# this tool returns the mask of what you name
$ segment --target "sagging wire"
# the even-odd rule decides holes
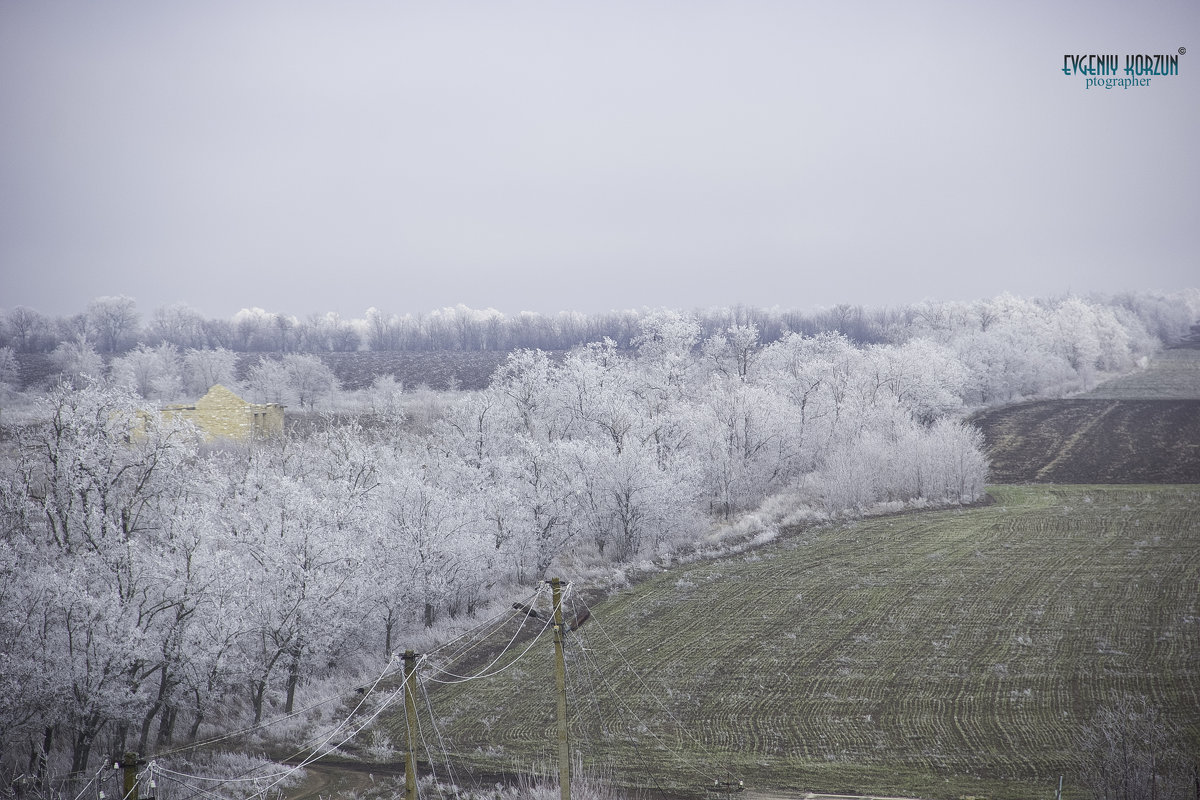
[[[87,783],[74,800],[79,800],[92,784],[97,781],[110,766],[114,771],[124,768],[120,762],[113,762],[107,759],[99,770]],[[119,800],[130,800],[137,790],[138,784],[150,774],[147,764],[147,769],[135,773],[133,782],[129,789],[119,796]],[[97,783],[99,800],[104,800],[105,796],[102,784]]]
[[[661,700],[656,692],[648,685],[604,627],[597,620],[593,626],[602,633],[608,643],[611,651],[615,652],[625,667],[637,680],[643,689],[646,696],[652,698],[679,730],[701,750],[711,763],[719,763],[714,753],[700,740],[692,732]],[[579,650],[594,668],[599,679],[623,708],[635,717],[641,717],[638,713],[628,706],[595,663],[586,649],[580,643]],[[679,751],[674,749],[653,730],[648,728],[651,734],[682,763],[690,764]],[[733,780],[737,780],[736,774],[727,767],[721,767],[725,774]],[[696,773],[716,782],[720,782],[716,777],[697,769]]]
[[[162,767],[155,767],[155,775],[177,784],[192,792],[189,798],[200,795],[217,800],[228,800],[216,793],[206,789],[190,784],[185,781],[175,777]]]
[[[340,699],[350,692],[346,691],[322,699],[295,711],[258,724],[156,754],[156,759],[175,755],[215,744],[228,739],[258,731],[301,715],[313,709]],[[479,624],[465,631],[458,636],[430,651],[427,655],[433,655],[497,622],[503,623],[513,616],[507,611],[501,611]],[[396,673],[391,670],[397,655],[393,653],[388,665],[381,676],[375,680],[375,685],[383,678]],[[482,643],[487,637],[485,636],[465,650],[450,659],[451,663],[473,648]],[[528,599],[530,603],[535,602],[542,588]],[[355,687],[355,691],[359,691],[364,687]]]
[[[442,755],[448,779],[453,783],[457,781],[444,739],[436,723],[428,690],[428,683],[447,685],[468,682],[501,674],[523,658],[552,623],[554,616],[543,620],[543,627],[535,635],[528,646],[509,664],[497,670],[488,672],[510,652],[530,617],[542,618],[536,614],[527,613],[520,614],[522,620],[516,631],[502,650],[478,673],[467,676],[454,673],[443,667],[433,665],[430,659],[432,654],[444,649],[446,644],[431,653],[422,654],[418,663],[417,672],[429,717],[430,727],[437,739],[437,746]],[[435,781],[439,780],[430,742],[419,716],[414,721]],[[547,587],[543,584],[534,594],[527,599],[526,608],[531,608]],[[482,643],[486,636],[452,658],[451,663]],[[485,627],[498,618],[510,619],[513,615],[497,615],[476,628]],[[443,675],[450,676],[454,680],[443,680],[429,674],[432,669]],[[405,720],[407,725],[407,703],[404,708]]]
[[[219,786],[232,783],[256,783],[261,781],[274,779],[268,786],[261,790],[265,798],[265,792],[300,769],[324,757],[354,737],[390,704],[391,698],[387,700],[372,714],[367,723],[360,727],[332,748],[323,753],[319,752],[339,731],[346,727],[385,677],[391,674],[392,667],[396,659],[394,655],[388,664],[364,693],[362,697],[346,717],[327,733],[317,739],[312,740],[283,760],[286,761],[296,757],[312,747],[312,751],[298,764],[277,772],[255,775],[248,774],[259,769],[262,765],[246,770],[240,775],[228,778],[210,778],[171,770],[152,761],[155,771],[195,781],[210,781]],[[261,792],[256,791],[254,797]]]
[[[381,681],[390,674],[397,658],[393,653],[388,664],[374,681],[371,686],[364,691],[361,698],[345,719],[329,732],[322,741],[313,747],[313,754],[332,739],[335,734],[344,727],[349,725],[354,716],[359,711],[376,689]],[[295,758],[302,751],[298,751],[288,758]],[[389,703],[386,699],[382,705],[385,707]],[[376,711],[375,716],[380,712]]]
[[[251,776],[247,773],[262,767],[258,767],[231,778],[208,778],[175,771],[156,764],[155,768],[162,774],[170,773],[168,778],[187,786],[183,779],[213,782],[218,786],[228,783],[255,782],[275,779],[268,789],[294,772],[318,760],[347,742],[359,733],[395,700],[395,692],[371,716],[366,723],[325,753],[318,754],[322,746],[328,743],[337,732],[346,726],[383,679],[398,672],[393,667],[397,658],[394,652],[389,663],[368,688],[356,687],[355,691],[364,696],[346,718],[325,735],[321,741],[313,740],[284,760],[290,760],[312,747],[312,751],[298,765],[278,772]],[[255,732],[294,718],[314,709],[344,697],[349,692],[342,692],[317,701],[295,711],[265,722],[198,742],[156,754],[156,759],[188,752],[239,736]],[[455,643],[476,634],[482,629],[507,621],[513,615],[502,611],[436,648],[432,653],[441,652]],[[488,638],[490,632],[451,659],[451,664]],[[456,676],[442,669],[443,673],[460,679],[441,683],[454,683],[486,676]],[[512,646],[515,636],[500,655],[487,666],[492,667]],[[528,600],[530,604],[535,603],[545,587],[540,587]],[[79,800],[90,785],[100,776],[98,772],[74,800]],[[195,787],[197,791],[204,792],[199,787]],[[445,752],[444,741],[441,748]],[[429,654],[422,657],[427,660]],[[534,639],[540,638],[541,632]],[[428,705],[428,692],[426,698]]]
[[[486,620],[445,643],[429,651],[427,655],[435,655],[459,641],[471,635],[480,629],[497,622],[503,624],[512,615],[506,610],[502,610]],[[484,636],[478,641],[473,643],[468,647],[450,659],[451,663],[481,643],[488,637]],[[531,606],[543,592],[545,588],[544,584],[538,588],[532,596],[525,600]]]
[[[231,738],[252,733],[299,716],[321,706],[340,699],[350,693],[348,691],[327,697],[295,711],[255,725],[225,734],[170,750],[157,753],[154,757],[161,758],[176,755],[212,745]]]
[[[420,729],[419,720],[415,712],[415,696],[412,703],[414,716],[412,720],[409,719],[409,704],[407,701],[403,703],[403,710],[405,726],[405,731],[411,731],[414,726],[418,728],[418,737],[423,739],[423,736],[419,733]],[[411,754],[413,773],[412,779],[418,800],[421,798],[421,790],[419,778],[416,768],[416,756],[415,747],[416,743],[409,741],[407,744],[407,749]],[[407,774],[409,764],[406,761],[405,770]],[[407,679],[403,690],[407,693]],[[426,745],[427,761],[429,756],[428,748]],[[406,782],[408,778],[406,774]]]
[[[485,636],[483,636],[447,660],[447,664],[453,664],[470,652],[475,648],[481,646],[491,635],[491,631]],[[503,611],[493,617],[483,624],[457,638],[461,639],[473,631],[490,624],[495,620],[499,620],[499,624],[497,624],[495,629],[499,630],[502,625],[507,622],[514,616],[511,611]],[[531,608],[546,588],[543,584],[532,596],[526,598],[525,608]],[[523,628],[523,622],[522,625],[501,654],[501,657],[511,647],[516,637]],[[439,671],[457,678],[461,678],[466,677],[450,673],[449,670],[443,667],[438,667]],[[434,655],[441,651],[444,646],[431,651],[428,655]],[[495,660],[491,663],[495,664]]]
[[[453,769],[445,742],[440,729],[436,723],[426,682],[423,680],[419,681],[426,705],[430,721],[430,725],[437,737],[439,749],[441,751],[446,770],[447,776],[452,785],[458,785],[458,781]],[[430,755],[430,762],[432,766],[432,758]],[[426,748],[428,755],[428,745]]]
[[[602,742],[610,739],[613,734],[600,711],[600,705],[597,699],[597,693],[594,688],[596,681],[589,675],[587,679],[587,703],[597,722],[597,732]],[[661,797],[668,799],[669,795],[657,778],[655,768],[641,748],[635,748],[634,756],[640,765],[643,773]],[[582,655],[582,667],[591,671],[610,693],[614,691],[596,662],[592,658],[581,637],[571,637]],[[590,610],[585,606],[585,619],[590,619]],[[581,712],[577,710],[575,716],[576,722],[581,718]]]
[[[543,620],[543,626],[519,655],[508,664],[491,672],[487,672],[498,663],[512,648],[531,615],[523,614],[522,622],[502,651],[477,674],[469,676],[458,675],[440,667],[434,667],[440,674],[450,676],[454,680],[442,680],[432,675],[427,676],[428,680],[438,684],[449,685],[468,682],[480,679],[493,677],[504,672],[516,664],[524,657],[551,625],[552,619]]]
[[[252,797],[261,796],[266,798],[266,792],[279,783],[291,774],[331,754],[355,737],[373,723],[375,719],[395,701],[397,697],[402,696],[403,687],[393,691],[385,700],[358,728],[351,732],[342,740],[322,753],[318,753],[314,751],[313,755],[293,767],[270,784],[255,793]]]
[[[43,778],[44,782],[50,784],[57,783],[64,784],[74,780],[81,779],[86,773],[82,769],[65,773],[57,773]],[[84,785],[79,794],[73,800],[79,800],[91,785],[97,781],[110,766],[111,762],[106,758],[103,763],[99,768],[89,779]]]
[[[586,649],[580,648],[586,662],[591,672],[608,693],[616,699],[620,708],[632,719],[640,719],[640,715],[622,699],[600,667],[591,657]],[[661,795],[666,796],[666,792],[657,779],[654,768],[641,747],[636,747],[633,754],[642,767],[643,771]],[[693,765],[687,760],[662,736],[647,726],[646,730],[661,746],[689,769],[695,769]],[[696,769],[696,774],[701,776],[706,780],[716,781],[715,776]],[[598,709],[599,705],[592,696],[591,704],[594,709]]]
[[[359,726],[338,743],[321,753],[322,748],[341,730],[347,726],[382,680],[395,672],[392,668],[396,658],[394,653],[388,664],[368,689],[356,688],[363,696],[349,715],[314,744],[307,745],[283,760],[294,758],[312,746],[312,751],[299,763],[279,772],[250,776],[249,772],[259,769],[261,765],[232,778],[209,778],[172,770],[152,761],[152,772],[209,797],[220,798],[215,793],[190,784],[186,781],[209,781],[218,786],[234,783],[273,781],[250,797],[265,796],[268,791],[290,775],[330,754],[363,731],[403,693],[397,689]],[[532,614],[524,613],[521,625],[502,651],[477,675],[463,676],[438,668],[442,674],[451,676],[456,680],[440,680],[429,675],[423,679],[442,684],[461,683],[501,674],[523,658],[553,622],[553,611],[551,618],[544,620],[544,624],[527,647],[508,665],[492,672],[487,672],[509,652]],[[319,700],[296,711],[250,727],[157,754],[156,759],[190,751],[262,729],[296,717],[344,696],[345,692]],[[432,651],[439,652],[499,620],[503,622],[512,616],[501,612]],[[434,721],[428,692],[423,680],[422,688],[430,714],[431,725],[437,736],[450,779],[455,779],[444,740]],[[101,774],[103,767],[84,787],[74,800],[79,800]],[[571,593],[572,584],[566,584],[560,604],[554,611],[559,611]],[[530,608],[547,588],[543,584],[529,599]],[[421,737],[432,766],[434,760],[422,728]],[[451,659],[451,663],[481,643],[485,637]],[[427,663],[429,653],[421,658]]]
[[[418,681],[421,687],[429,717],[429,726],[437,738],[438,745],[445,765],[447,777],[452,785],[457,785],[457,781],[442,734],[436,723],[426,683],[422,676]],[[424,726],[417,711],[414,695],[413,709],[414,717],[412,721],[417,730],[417,735],[424,749],[431,774],[435,784],[440,783],[436,764]],[[406,727],[410,724],[408,714],[408,704],[404,703],[404,719]],[[427,654],[419,662],[413,674],[420,674],[420,665],[427,662]],[[419,798],[421,792],[419,779],[416,783]]]
[[[96,782],[108,767],[106,762],[87,782],[73,800],[80,800],[91,785]]]
[[[512,662],[491,672],[483,672],[470,676],[459,676],[443,671],[441,672],[452,676],[455,680],[442,680],[429,675],[427,679],[432,682],[444,685],[450,685],[471,682],[476,680],[490,678],[505,672],[517,664],[530,650],[534,646],[549,627],[548,622]],[[490,663],[487,668],[494,666],[511,648],[512,641],[497,658]]]

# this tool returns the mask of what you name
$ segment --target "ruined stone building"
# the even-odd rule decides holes
[[[242,440],[283,434],[284,426],[284,406],[278,403],[258,404],[248,402],[218,383],[192,405],[169,405],[162,409],[164,417],[173,415],[190,421],[202,430],[208,438],[226,438]]]

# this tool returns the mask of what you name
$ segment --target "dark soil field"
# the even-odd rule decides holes
[[[1200,400],[1133,400],[1065,399],[1023,403],[986,411],[971,419],[984,433],[991,462],[990,482],[1003,484],[1024,483],[1200,483]]]
[[[407,390],[423,385],[439,391],[453,387],[469,390],[478,390],[486,387],[496,369],[506,361],[509,353],[493,351],[421,351],[417,352],[378,352],[324,353],[319,355],[335,373],[343,390],[367,388],[378,375],[393,374]],[[17,354],[22,390],[49,385],[56,373],[49,354]],[[238,357],[238,379],[244,381],[250,368],[264,357],[280,357],[279,353],[243,353]],[[562,353],[552,353],[552,357],[561,357]]]
[[[486,351],[431,351],[427,352],[380,352],[324,353],[320,356],[336,375],[342,388],[350,391],[370,386],[377,376],[391,373],[408,391],[422,385],[438,390],[453,388],[476,390],[486,388],[495,370],[507,360],[508,352]]]
[[[990,480],[994,483],[1200,483],[1200,348],[1177,348],[1164,351],[1143,369],[1104,383],[1079,398],[1027,402],[984,411],[971,419],[984,433],[991,462]]]

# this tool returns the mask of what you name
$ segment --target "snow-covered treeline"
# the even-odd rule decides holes
[[[374,309],[362,320],[343,320],[333,315],[300,320],[255,309],[237,314],[239,330],[257,331],[256,338],[200,335],[207,329],[196,313],[179,307],[159,310],[150,324],[142,328],[131,298],[99,298],[85,314],[54,324],[25,308],[0,313],[0,403],[19,404],[18,390],[37,391],[55,383],[102,379],[134,389],[143,398],[165,402],[192,401],[218,381],[258,400],[310,407],[335,398],[337,383],[330,367],[333,351],[365,348],[372,325],[414,326],[424,332],[382,349],[436,350],[537,349],[560,352],[583,343],[611,340],[622,352],[632,350],[647,319],[661,313],[647,310],[588,316],[566,313],[552,317],[524,314],[513,317],[459,306],[424,316],[389,317],[386,324]],[[1028,300],[1008,295],[977,302],[930,302],[888,310],[845,306],[810,314],[748,308],[716,309],[689,314],[704,340],[725,335],[730,328],[754,328],[762,346],[792,335],[840,334],[857,346],[902,345],[923,338],[950,348],[969,375],[963,398],[971,405],[985,405],[1013,399],[1087,389],[1104,373],[1127,371],[1133,362],[1160,346],[1184,339],[1200,317],[1200,289],[1166,295],[1143,293],[1100,299]],[[345,348],[330,345],[333,329],[350,331]],[[483,372],[468,366],[473,387],[483,385]],[[276,350],[268,355],[240,353],[246,350]],[[26,355],[42,349],[50,357]]]
[[[246,307],[228,319],[206,317],[184,304],[159,307],[144,318],[133,297],[97,297],[80,314],[54,318],[24,306],[0,311],[0,347],[19,353],[47,353],[83,340],[103,356],[121,354],[140,346],[151,348],[165,344],[180,349],[312,353],[370,351],[487,350],[505,352],[516,349],[563,350],[609,337],[623,350],[636,338],[648,309],[585,314],[577,312],[504,314],[494,309],[473,309],[461,304],[424,313],[397,314],[370,307],[361,317],[344,317],[333,312],[298,317],[287,312]],[[949,333],[948,325],[963,332],[1005,317],[1024,303],[1027,315],[1052,316],[1063,303],[1080,302],[1092,308],[1105,307],[1123,319],[1136,318],[1152,335],[1168,343],[1184,335],[1200,314],[1200,291],[1194,289],[1173,294],[1127,293],[1116,296],[1025,301],[1008,296],[970,302],[944,302],[874,308],[844,304],[814,311],[738,306],[692,311],[705,339],[733,325],[756,327],[763,343],[774,342],[789,332],[813,335],[824,332],[839,332],[858,344],[895,344],[913,338],[933,325]]]
[[[603,340],[556,359],[539,350],[516,350],[484,391],[448,395],[444,406],[415,420],[380,382],[370,414],[281,439],[208,445],[185,424],[164,422],[138,394],[136,381],[62,383],[45,398],[37,422],[8,429],[0,477],[0,769],[35,776],[87,769],[100,753],[159,750],[174,742],[292,709],[298,691],[314,680],[354,677],[421,635],[532,585],[552,570],[568,575],[599,566],[680,558],[720,540],[729,526],[746,534],[781,523],[903,507],[971,502],[981,495],[987,470],[979,433],[958,419],[966,405],[1085,387],[1105,371],[1127,369],[1159,345],[1138,316],[1078,300],[1049,305],[1001,297],[987,316],[975,309],[932,305],[907,323],[914,335],[896,343],[858,344],[841,333],[785,334],[765,344],[754,325],[732,323],[708,336],[696,317],[664,311],[643,316],[627,350]],[[214,376],[228,371],[228,356],[195,349],[174,357]],[[139,375],[135,370],[116,362],[113,375]]]

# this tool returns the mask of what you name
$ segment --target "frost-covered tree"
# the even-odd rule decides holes
[[[602,440],[618,454],[626,447],[641,421],[635,393],[635,379],[626,360],[616,351],[614,343],[610,340],[572,352],[556,371],[555,391],[548,413],[559,418],[556,425],[566,436]]]
[[[966,379],[965,371],[952,351],[927,339],[915,339],[900,345],[882,345],[867,349],[870,377],[874,390],[881,393],[875,400],[892,400],[903,408],[916,420],[927,423],[956,412],[963,407],[962,396]]]
[[[734,377],[744,382],[748,380],[760,349],[759,335],[757,327],[753,325],[732,325],[725,331],[712,337],[705,341],[704,352],[713,369],[728,377]]]
[[[134,299],[127,296],[99,297],[89,303],[86,314],[87,330],[97,343],[98,349],[104,353],[118,353],[126,349],[134,343],[139,329],[139,317]]]
[[[104,362],[86,336],[80,335],[74,340],[60,344],[51,354],[51,360],[58,371],[58,382],[71,387],[82,388],[90,384],[104,381],[106,371]]]
[[[266,351],[277,349],[278,340],[274,330],[276,315],[258,307],[241,309],[233,317],[231,321],[234,337],[234,348],[241,351]]]
[[[392,585],[403,584],[409,607],[418,611],[424,627],[432,627],[440,614],[455,604],[456,595],[487,574],[486,550],[477,546],[482,537],[483,521],[475,514],[470,502],[473,494],[471,476],[431,449],[412,454],[421,461],[409,461],[405,468],[396,469],[381,477],[379,492],[381,546],[394,548]],[[389,609],[389,631],[397,610]]]
[[[545,353],[539,350],[519,350],[510,354],[506,362],[493,377],[492,388],[499,393],[516,425],[527,436],[535,440],[558,438],[559,431],[552,421],[551,407],[556,401],[552,395],[557,369]]]
[[[24,565],[15,590],[27,603],[23,629],[16,632],[23,669],[40,666],[37,691],[47,698],[36,724],[45,724],[49,741],[52,727],[69,737],[72,770],[86,769],[98,734],[107,727],[121,744],[132,734],[151,701],[150,676],[158,671],[158,642],[163,610],[171,604],[150,564],[161,546],[156,536],[159,503],[175,489],[171,477],[195,451],[196,435],[189,425],[162,422],[156,415],[139,410],[132,395],[93,386],[76,392],[63,386],[46,400],[46,423],[19,430],[15,459],[6,470],[2,498],[8,523],[6,545],[18,548]]]
[[[182,371],[184,390],[191,396],[201,396],[214,386],[220,384],[232,389],[236,386],[236,373],[237,355],[231,351],[223,348],[214,349],[189,349],[182,356]]]
[[[53,348],[52,327],[50,320],[35,310],[22,306],[16,306],[4,316],[2,328],[5,342],[17,352],[24,353],[45,351]]]
[[[330,396],[339,386],[337,379],[331,368],[316,355],[288,354],[283,357],[282,364],[288,386],[302,408],[312,408],[318,403]]]
[[[712,511],[727,520],[736,512],[756,507],[766,496],[780,490],[798,472],[798,460],[801,456],[795,409],[781,396],[767,387],[743,384],[740,375],[714,374],[693,410],[691,441],[704,477],[703,488],[709,498]]]
[[[20,387],[20,366],[12,347],[0,347],[0,390],[15,391]]]
[[[338,518],[339,505],[331,504],[314,456],[315,452],[283,442],[270,442],[255,447],[231,450],[225,453],[227,482],[221,491],[224,508],[219,517],[246,585],[254,589],[246,596],[243,617],[250,634],[236,639],[238,679],[244,685],[257,723],[274,697],[285,711],[291,711],[297,689],[305,676],[319,673],[335,652],[344,632],[343,617],[353,617],[350,607],[354,592],[344,590],[350,585],[361,556],[358,549],[350,546],[351,527]]]
[[[183,390],[181,357],[173,344],[163,343],[156,347],[142,345],[113,360],[110,370],[112,382],[130,389],[144,399],[170,400],[179,397]]]
[[[146,334],[151,343],[169,343],[180,349],[188,349],[203,348],[208,343],[204,319],[200,313],[185,304],[179,303],[156,309],[146,330]]]
[[[832,438],[832,432],[838,420],[841,376],[853,350],[848,340],[838,334],[823,334],[813,337],[790,334],[765,348],[761,360],[764,381],[786,400],[792,409],[792,426],[789,432],[795,442],[797,468],[802,472],[808,471],[821,460],[825,446]]]
[[[398,319],[392,315],[373,307],[368,309],[365,315],[366,341],[367,347],[373,351],[387,351],[399,349],[401,341]]]
[[[578,508],[577,517],[582,533],[590,539],[600,556],[619,561],[629,560],[654,552],[658,546],[671,541],[678,532],[688,530],[694,516],[697,485],[687,463],[672,464],[668,469],[661,468],[652,449],[634,440],[617,452],[604,441],[575,440],[561,444],[561,455],[570,470]]]
[[[1126,695],[1098,709],[1090,722],[1079,734],[1080,776],[1095,798],[1118,798],[1122,800],[1182,800],[1194,797],[1195,765],[1189,763],[1181,747],[1178,733],[1159,709],[1142,696]]]
[[[365,393],[369,409],[373,414],[392,417],[402,416],[404,407],[403,384],[393,374],[387,373],[375,377],[370,388]]]
[[[581,526],[577,514],[581,498],[573,469],[571,445],[562,439],[539,443],[523,435],[518,435],[513,453],[501,461],[502,491],[495,502],[497,512],[493,518],[499,534],[507,522],[507,536],[501,542],[498,534],[497,547],[508,553],[517,580],[524,584],[543,579],[552,563],[573,546]],[[504,509],[514,509],[507,518],[503,517]]]
[[[263,357],[249,371],[246,383],[254,400],[261,403],[272,403],[289,404],[294,396],[289,372],[283,362],[269,357]]]

